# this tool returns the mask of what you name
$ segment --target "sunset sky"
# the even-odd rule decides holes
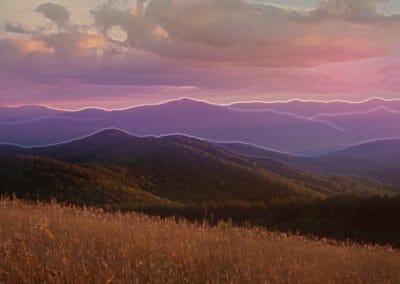
[[[400,98],[400,0],[247,0],[111,0],[107,1],[89,0],[60,0],[48,2],[32,0],[0,0],[0,105],[38,104],[71,109],[90,106],[118,108],[147,103],[155,103],[181,97],[188,97],[221,103],[237,101],[306,99],[325,100],[363,100],[371,97]]]

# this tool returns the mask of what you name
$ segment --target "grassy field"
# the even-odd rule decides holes
[[[2,199],[0,203],[0,282],[13,283],[27,282],[31,283],[44,282],[116,283],[121,282],[143,283],[147,282],[160,283],[170,282],[187,283],[236,283],[240,282],[255,283],[265,282],[284,283],[394,283],[400,280],[400,252],[389,248],[361,246],[320,240],[316,241],[302,237],[271,233],[259,228],[237,228],[223,222],[215,227],[170,219],[163,219],[136,214],[113,214],[93,209],[81,209],[52,204],[30,204],[25,202]]]

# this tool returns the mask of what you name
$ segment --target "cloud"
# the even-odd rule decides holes
[[[146,49],[146,45],[152,45],[155,38],[155,33],[157,26],[151,19],[147,18],[141,5],[131,7],[122,9],[111,3],[104,3],[95,9],[90,11],[94,17],[95,24],[106,36],[109,30],[116,26],[121,28],[126,33],[127,39],[131,46],[136,48],[140,47]]]
[[[43,41],[35,39],[15,39],[14,42],[17,47],[24,53],[51,53],[55,50],[54,49],[50,47]]]
[[[385,20],[398,17],[387,16],[377,11],[380,4],[390,2],[389,0],[323,0],[320,5],[315,14],[319,16],[331,16],[340,18],[348,21],[355,22],[359,22],[370,23],[374,21]]]
[[[69,22],[71,14],[70,13],[65,7],[59,4],[54,3],[50,2],[46,2],[46,3],[41,4],[36,8],[36,12],[37,12],[41,14],[46,18],[50,20],[54,23],[59,27],[63,27]]]
[[[50,2],[39,5],[37,11],[55,23],[61,29],[45,29],[23,33],[23,26],[11,25],[7,30],[21,33],[0,41],[0,74],[0,97],[8,96],[9,101],[25,100],[31,93],[33,99],[68,101],[72,98],[84,101],[95,100],[95,96],[103,96],[105,100],[117,99],[121,97],[165,96],[169,99],[186,91],[194,96],[211,95],[218,97],[239,94],[243,97],[279,93],[286,93],[291,95],[344,93],[400,90],[400,85],[393,75],[385,81],[373,80],[378,77],[373,73],[378,69],[375,64],[358,65],[360,61],[367,61],[383,57],[391,63],[392,51],[399,44],[400,16],[383,14],[379,7],[386,1],[358,0],[335,0],[323,1],[313,9],[296,9],[241,0],[158,0],[140,1],[130,7],[125,0],[113,0],[104,3],[90,10],[93,20],[92,26],[70,24],[70,14],[65,7]],[[4,90],[12,93],[15,98],[11,98]],[[336,66],[345,64],[344,70]]]
[[[113,26],[119,26],[127,33],[128,43],[135,48],[141,48],[171,58],[184,59],[275,67],[302,66],[315,66],[327,63],[349,61],[386,55],[397,40],[394,35],[400,27],[400,18],[396,15],[384,15],[378,11],[378,4],[385,1],[359,0],[336,0],[322,1],[316,9],[307,11],[281,8],[276,6],[254,4],[244,0],[151,0],[144,6],[138,6],[122,9],[106,2],[92,11],[97,27],[105,32]]]
[[[5,30],[8,32],[19,34],[30,34],[31,32],[29,31],[24,27],[20,24],[17,24],[5,23]]]

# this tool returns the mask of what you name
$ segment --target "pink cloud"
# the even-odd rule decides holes
[[[244,0],[150,0],[147,4],[130,7],[116,6],[108,2],[92,9],[93,21],[92,26],[79,26],[71,21],[69,11],[60,5],[41,5],[40,13],[53,22],[55,30],[39,30],[0,38],[0,104],[7,104],[41,102],[55,104],[75,105],[94,102],[103,105],[107,105],[169,99],[188,95],[199,98],[210,98],[218,101],[243,100],[256,97],[270,98],[281,95],[306,98],[317,94],[328,99],[339,94],[350,97],[360,93],[391,96],[400,90],[398,64],[391,52],[398,46],[399,16],[381,14],[378,9],[379,1],[331,0],[325,1],[316,9],[308,11],[280,8],[276,6],[254,4]],[[110,29],[123,34],[120,41],[111,36]]]

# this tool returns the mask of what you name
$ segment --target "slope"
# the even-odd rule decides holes
[[[400,179],[398,174],[400,171],[400,139],[386,139],[365,143],[320,155],[312,156],[299,156],[282,153],[246,144],[238,143],[219,143],[218,145],[234,152],[255,158],[262,159],[272,159],[289,164],[295,167],[321,174],[349,175],[362,177],[396,185],[400,185]]]
[[[31,148],[23,148],[12,146],[0,146],[0,153],[14,155],[31,155],[55,159],[70,164],[98,169],[103,172],[98,174],[103,176],[112,175],[117,177],[119,182],[133,188],[148,192],[156,196],[173,201],[188,204],[192,203],[196,204],[209,201],[224,202],[235,201],[258,202],[270,202],[274,200],[307,199],[321,198],[345,192],[371,192],[375,193],[390,192],[390,188],[374,183],[348,181],[334,182],[324,177],[298,170],[272,160],[260,162],[228,151],[205,141],[179,135],[162,137],[136,137],[114,129],[109,129],[76,141],[47,147]]]
[[[0,155],[0,195],[15,195],[20,198],[48,200],[54,198],[61,202],[66,202],[80,205],[103,206],[107,206],[120,209],[129,208],[137,208],[151,206],[178,206],[178,204],[137,189],[132,182],[123,177],[117,172],[108,170],[104,168],[94,165],[86,166],[66,163],[47,158],[30,156],[8,155]]]

